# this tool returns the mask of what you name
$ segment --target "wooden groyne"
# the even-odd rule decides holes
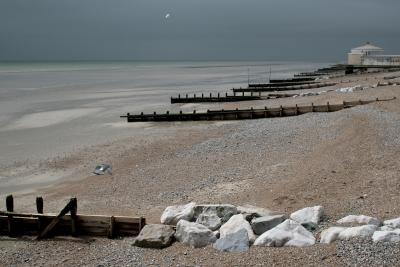
[[[18,213],[14,211],[13,197],[11,195],[6,197],[6,203],[7,211],[0,211],[0,235],[7,235],[13,237],[25,235],[32,235],[39,239],[45,238],[57,235],[64,236],[70,235],[75,236],[96,236],[113,238],[119,236],[137,236],[146,223],[145,218],[141,217],[115,216],[93,215],[85,215],[77,213],[77,198],[72,198],[62,210],[57,214],[43,214],[43,198],[39,197],[36,199],[37,213]]]
[[[199,96],[195,94],[192,96],[186,94],[185,98],[178,95],[178,97],[171,97],[171,104],[182,103],[205,103],[210,102],[208,103],[221,102],[235,102],[244,101],[265,100],[292,97],[298,94],[277,94],[271,93],[263,96],[261,91],[256,93],[254,92],[249,92],[247,93],[243,92],[239,94],[235,92],[231,95],[226,94],[225,96],[220,96],[219,94],[216,96],[204,96],[203,94]]]
[[[236,88],[232,89],[234,93],[247,92],[262,92],[283,91],[297,90],[308,89],[312,89],[326,87],[336,85],[336,83],[330,82],[325,82],[327,83],[322,83],[308,84],[292,86],[274,87],[263,87],[243,88]]]
[[[396,98],[388,99],[377,99],[372,100],[345,101],[341,104],[331,104],[328,102],[324,105],[316,105],[312,104],[308,106],[299,106],[297,105],[289,107],[284,107],[282,106],[273,108],[253,109],[216,110],[207,110],[207,112],[201,112],[197,113],[195,109],[192,113],[184,113],[181,111],[178,113],[169,113],[169,111],[163,114],[158,114],[155,112],[152,114],[145,114],[133,115],[129,113],[119,117],[127,119],[127,122],[138,122],[161,121],[200,121],[223,120],[237,120],[252,119],[269,118],[280,117],[295,116],[312,112],[333,112],[352,107],[371,103],[379,101],[388,101]]]
[[[253,88],[257,87],[258,88],[264,88],[281,87],[294,86],[298,85],[302,85],[315,84],[319,82],[311,81],[300,81],[294,82],[288,81],[286,82],[281,82],[275,83],[269,82],[271,83],[265,83],[249,84],[248,86],[249,88]]]
[[[302,73],[294,74],[294,77],[312,77],[323,76],[327,76],[330,74],[326,72],[304,72]]]
[[[171,97],[171,104],[178,103],[193,103],[214,102],[235,102],[242,101],[261,100],[261,94],[257,95],[253,95],[252,92],[249,96],[244,94],[240,95],[233,93],[233,95],[228,95],[228,93],[225,93],[225,95],[218,94],[213,96],[211,92],[208,96],[203,94],[199,95],[194,94],[193,96],[189,96],[187,93],[183,98],[179,93],[178,97]]]
[[[278,83],[295,82],[302,82],[313,81],[316,79],[312,77],[299,77],[297,78],[280,79],[272,79],[268,82],[273,83]]]

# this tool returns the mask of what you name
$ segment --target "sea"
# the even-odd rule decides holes
[[[311,71],[331,65],[330,63],[294,62],[241,62],[17,62],[0,62],[0,168],[19,162],[39,157],[44,158],[51,157],[60,152],[68,152],[82,145],[93,145],[135,134],[139,127],[124,127],[127,123],[118,116],[128,113],[178,111],[190,112],[195,106],[189,105],[170,104],[170,97],[180,94],[222,93],[229,92],[231,88],[247,87],[248,83],[264,83],[271,79],[292,77],[295,73]]]

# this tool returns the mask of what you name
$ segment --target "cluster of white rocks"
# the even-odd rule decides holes
[[[216,249],[222,251],[236,252],[247,251],[251,245],[258,246],[278,247],[287,246],[301,247],[314,245],[317,241],[312,231],[318,228],[324,214],[322,206],[309,207],[293,212],[289,216],[263,208],[247,205],[238,207],[228,204],[206,205],[197,205],[193,202],[185,205],[171,206],[166,208],[161,217],[161,224],[154,224],[146,225],[135,240],[134,245],[143,247],[160,248],[167,247],[175,240],[194,248],[198,248],[211,245]],[[347,240],[353,238],[372,238],[374,242],[382,241],[393,242],[400,242],[400,218],[382,222],[375,218],[362,215],[350,215],[337,221],[338,226],[331,227],[321,232],[320,242],[329,244],[337,240]]]
[[[356,226],[339,226],[331,227],[321,232],[321,238],[320,242],[329,244],[337,240],[348,240],[356,237],[360,238],[371,239],[375,242],[400,242],[400,218],[389,220],[383,221],[383,222],[376,218],[363,215],[349,215],[337,221],[337,224],[342,225],[358,225]]]

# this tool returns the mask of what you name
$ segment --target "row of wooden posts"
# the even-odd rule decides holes
[[[14,199],[12,195],[6,196],[6,211],[0,211],[0,235],[6,235],[13,237],[24,235],[34,235],[38,240],[56,235],[89,236],[100,236],[112,238],[119,236],[137,236],[146,223],[145,218],[141,217],[116,216],[96,215],[83,215],[77,213],[77,198],[71,198],[62,210],[57,214],[43,213],[44,202],[42,197],[36,197],[36,207],[37,213],[18,213],[14,211]]]
[[[207,110],[207,112],[197,112],[193,109],[193,113],[184,113],[181,111],[178,113],[171,113],[168,111],[162,114],[158,114],[154,111],[153,114],[146,114],[142,113],[138,115],[133,115],[129,113],[119,117],[126,118],[128,122],[164,121],[187,121],[230,120],[253,119],[265,118],[282,117],[295,116],[312,112],[332,112],[347,108],[379,101],[387,101],[395,99],[395,98],[387,99],[361,100],[355,101],[345,101],[341,104],[331,104],[328,102],[324,105],[316,105],[312,104],[308,106],[300,106],[296,105],[291,107],[285,107],[281,106],[277,108],[268,108],[266,107],[262,109],[239,109],[237,108],[233,110]]]

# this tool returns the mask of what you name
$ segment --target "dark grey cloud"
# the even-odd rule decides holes
[[[345,54],[350,48],[366,41],[371,41],[385,48],[388,52],[399,53],[400,31],[398,25],[400,25],[400,1],[396,0],[213,0],[0,0],[0,60],[323,60],[339,61],[344,60]],[[164,19],[167,13],[171,14],[170,18]]]

